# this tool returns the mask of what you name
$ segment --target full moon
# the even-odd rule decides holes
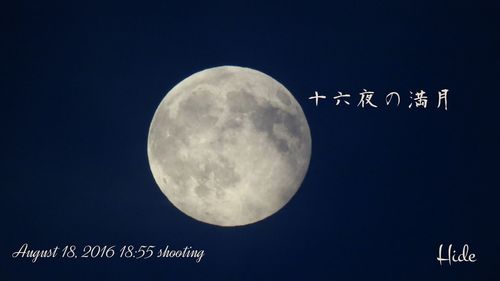
[[[290,201],[302,183],[309,165],[311,154],[311,138],[309,126],[300,105],[285,87],[268,75],[253,69],[233,66],[221,66],[200,71],[186,78],[169,91],[156,110],[149,129],[147,150],[150,167],[156,183],[171,203],[185,214],[199,221],[220,226],[233,226],[250,224],[265,219],[279,210]]]

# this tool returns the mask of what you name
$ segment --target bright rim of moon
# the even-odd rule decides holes
[[[150,127],[148,139],[148,156],[152,173],[161,190],[176,207],[194,219],[211,224],[223,226],[245,225],[259,221],[277,212],[292,198],[300,186],[308,169],[311,153],[311,139],[309,126],[300,105],[285,87],[271,77],[254,69],[232,66],[221,66],[197,72],[179,83],[162,100],[155,113]]]

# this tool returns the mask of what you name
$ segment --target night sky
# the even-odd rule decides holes
[[[499,5],[498,1],[299,1],[176,1],[96,1],[11,1],[0,6],[2,123],[3,132],[1,213],[4,223],[0,237],[0,280],[500,280],[500,245],[498,163],[500,157],[498,76],[500,65]],[[301,105],[311,128],[312,154],[309,170],[300,189],[288,204],[273,216],[252,225],[227,228],[201,223],[183,214],[166,199],[152,177],[147,158],[147,134],[155,109],[168,91],[183,79],[200,70],[221,65],[235,65],[253,68],[268,74],[286,86]],[[80,249],[86,245],[146,245],[203,248],[205,255],[199,264],[190,259],[40,259],[35,263],[11,256],[25,242],[34,250],[74,244]],[[452,244],[459,250],[468,243],[478,262],[439,265],[437,258],[439,244]],[[427,91],[428,108],[408,108],[411,92]],[[356,107],[362,89],[374,91],[375,108]],[[437,91],[448,88],[448,111],[437,107]],[[350,106],[336,106],[333,97],[339,91],[351,94]],[[385,95],[396,90],[401,96],[401,106],[385,106]],[[329,97],[317,106],[309,98],[316,91]]]

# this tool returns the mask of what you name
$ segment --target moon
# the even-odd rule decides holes
[[[268,75],[253,69],[234,66],[221,66],[200,71],[186,78],[169,91],[157,108],[149,129],[147,149],[150,167],[155,180],[161,190],[171,203],[185,214],[199,221],[220,226],[235,226],[251,224],[269,217],[286,205],[298,190],[307,172],[311,155],[311,138],[309,126],[300,105],[285,87]]]

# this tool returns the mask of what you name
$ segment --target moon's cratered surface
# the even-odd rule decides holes
[[[181,211],[199,221],[222,226],[246,225],[264,219],[282,208],[298,190],[307,172],[311,153],[311,138],[308,123],[299,104],[285,87],[268,75],[252,69],[233,66],[223,66],[207,69],[196,73],[177,84],[162,100],[155,113],[150,127],[148,139],[148,156],[151,169],[155,180],[166,197]]]

